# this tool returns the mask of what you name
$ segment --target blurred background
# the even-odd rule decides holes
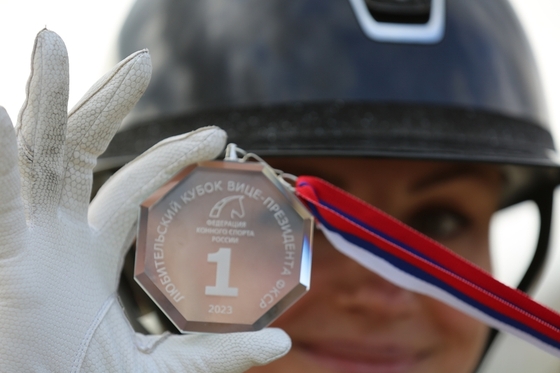
[[[0,104],[6,108],[14,123],[25,97],[25,87],[30,68],[30,55],[35,34],[45,27],[58,33],[65,41],[70,57],[70,108],[87,89],[117,61],[116,46],[119,30],[134,0],[100,0],[94,1],[72,0],[0,0]],[[560,142],[560,51],[558,39],[560,35],[560,24],[559,20],[560,0],[510,0],[527,32],[531,44],[534,50],[547,98],[550,119],[557,146]],[[523,248],[532,247],[536,239],[538,224],[538,215],[534,206],[524,204],[500,213],[494,218],[492,238],[495,272],[498,278],[511,285],[517,282],[531,253],[524,252]],[[560,362],[514,338],[501,337],[493,357],[486,363],[485,372],[560,372]],[[533,293],[538,300],[560,311],[560,194],[557,190],[553,238],[553,250],[539,286]]]

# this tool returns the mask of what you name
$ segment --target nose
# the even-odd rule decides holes
[[[336,297],[338,305],[343,308],[355,313],[367,313],[374,312],[379,316],[383,316],[391,318],[403,317],[411,313],[414,308],[416,295],[389,282],[378,275],[369,271],[351,259],[345,259],[345,262],[354,262],[348,264],[348,269],[343,272],[351,274],[344,280],[346,283],[342,291],[338,293]]]
[[[334,249],[320,233],[317,240],[320,245],[315,244],[316,250],[323,253],[317,253],[323,268],[330,268],[321,281],[322,282],[328,279],[331,298],[337,307],[351,313],[362,313],[371,317],[373,314],[381,318],[396,318],[405,317],[417,311],[420,300],[417,294],[395,285],[367,269],[352,259]],[[325,265],[327,260],[329,265]]]

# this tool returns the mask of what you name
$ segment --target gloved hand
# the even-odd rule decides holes
[[[260,332],[219,335],[163,336],[145,336],[134,333],[125,317],[117,299],[116,290],[123,257],[134,236],[139,203],[186,165],[217,156],[224,146],[226,134],[218,128],[206,128],[163,141],[120,170],[100,191],[88,208],[93,166],[116,131],[122,119],[136,102],[148,84],[151,69],[148,51],[140,51],[123,61],[93,86],[67,117],[68,61],[64,43],[55,33],[43,29],[37,36],[32,57],[32,71],[27,90],[27,99],[18,119],[17,136],[5,111],[0,109],[0,371],[5,372],[240,372],[254,365],[265,364],[285,354],[290,346],[289,338],[279,329],[266,329]]]

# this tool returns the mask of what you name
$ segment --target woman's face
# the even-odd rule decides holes
[[[402,289],[386,281],[335,250],[317,229],[314,236],[311,290],[272,325],[283,329],[292,337],[293,347],[285,357],[266,366],[255,368],[249,372],[313,373],[317,372],[378,373],[472,373],[485,344],[488,328],[483,324],[431,298]],[[325,179],[415,228],[486,270],[490,270],[488,231],[490,218],[497,208],[502,185],[501,175],[497,167],[456,163],[338,158],[270,159],[271,166],[299,175],[315,175]]]

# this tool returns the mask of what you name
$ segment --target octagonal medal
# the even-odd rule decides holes
[[[232,161],[210,161],[189,167],[147,199],[141,206],[135,267],[135,279],[181,332],[230,332],[259,330],[269,324],[309,289],[310,279],[313,218],[293,193],[266,164]]]

